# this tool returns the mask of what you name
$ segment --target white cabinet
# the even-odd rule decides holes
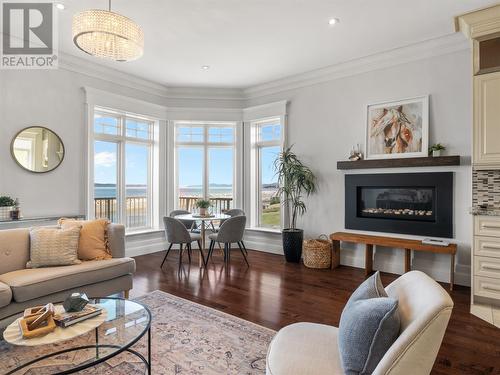
[[[478,75],[474,77],[474,129],[473,166],[477,169],[500,169],[500,72]]]

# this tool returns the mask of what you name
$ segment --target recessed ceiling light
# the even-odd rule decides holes
[[[329,18],[328,24],[331,26],[338,24],[340,21],[340,19],[336,18],[331,18],[330,20]]]
[[[64,4],[60,3],[55,3],[55,7],[60,10],[64,10],[65,8]]]
[[[205,71],[210,69],[210,66],[208,65],[204,65],[200,68],[203,70],[205,70]]]

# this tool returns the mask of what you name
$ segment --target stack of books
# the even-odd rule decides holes
[[[102,313],[102,309],[100,307],[92,305],[86,305],[81,311],[75,312],[65,312],[56,314],[53,318],[56,324],[57,325],[63,328],[65,328],[77,323],[97,316]]]

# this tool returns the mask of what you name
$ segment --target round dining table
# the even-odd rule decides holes
[[[201,236],[202,248],[200,251],[206,250],[206,229],[214,228],[213,223],[214,221],[218,221],[227,219],[231,217],[231,216],[225,214],[219,213],[221,214],[215,214],[203,216],[198,214],[183,214],[175,216],[175,219],[201,222],[200,234]],[[200,253],[199,259],[201,264],[203,264],[202,257]],[[208,258],[207,261],[208,264]]]

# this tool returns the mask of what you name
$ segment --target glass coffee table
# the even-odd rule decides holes
[[[3,338],[3,329],[0,330],[0,374],[22,374],[26,372],[40,374],[69,374],[84,370],[109,360],[124,352],[128,352],[140,359],[145,366],[145,372],[151,375],[151,313],[147,307],[140,303],[120,298],[94,298],[89,301],[93,304],[98,304],[107,311],[106,320],[100,326],[89,332],[73,339],[49,345],[33,346],[17,346],[7,343]],[[147,335],[147,342],[144,346],[138,343],[140,339]],[[22,312],[12,316],[12,320],[22,316]],[[133,349],[134,344],[139,348]],[[142,353],[138,350],[142,348]]]

